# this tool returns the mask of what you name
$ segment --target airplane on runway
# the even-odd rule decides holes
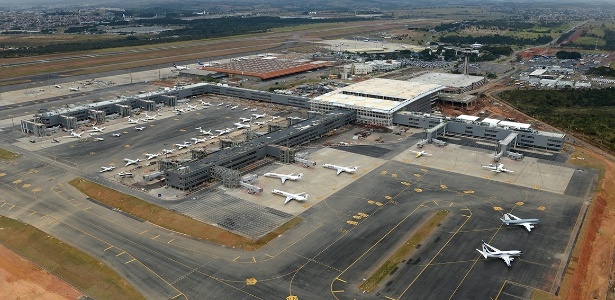
[[[494,172],[499,173],[504,172],[509,173],[513,173],[514,171],[506,169],[505,169],[503,164],[501,163],[496,163],[498,164],[493,165],[495,164],[484,165],[481,167],[489,169]]]
[[[484,258],[498,258],[503,259],[506,264],[510,267],[513,260],[515,256],[519,256],[522,255],[522,252],[518,250],[511,250],[503,251],[496,248],[490,245],[483,241],[482,242],[482,250],[476,249],[479,253],[481,253]]]
[[[253,118],[256,119],[261,118],[265,116],[265,114],[252,114]]]
[[[194,141],[194,144],[197,144],[201,142],[205,142],[206,140],[207,139],[192,138],[190,139]]]
[[[103,167],[105,166],[101,167],[100,173],[107,172],[107,171],[111,171],[116,168],[114,167],[116,166]]]
[[[176,145],[179,149],[180,150],[184,148],[186,148],[190,146],[192,144],[189,142],[185,142],[184,140],[184,143],[180,144],[175,144],[175,147]]]
[[[240,106],[237,105],[230,107],[231,110],[233,110],[239,107]]]
[[[145,155],[148,157],[145,159],[150,160],[159,156],[160,154],[161,153],[152,154],[146,153]]]
[[[244,118],[240,117],[239,120],[240,118],[241,122],[249,122],[253,119],[251,118]]]
[[[163,148],[162,153],[166,155],[169,154],[173,153],[175,150],[176,149],[164,149]]]
[[[186,70],[190,68],[186,66],[179,66],[175,64],[177,63],[173,62],[173,67],[178,70],[180,71],[182,70]]]
[[[122,136],[121,135],[121,133],[114,133],[112,134],[111,135],[111,136],[118,137]]]
[[[98,132],[103,133],[103,129],[104,131],[105,127],[98,127],[94,126],[93,129],[87,131],[94,132]]]
[[[128,118],[128,123],[131,124],[138,124],[139,119],[133,119],[129,117]]]
[[[66,137],[81,138],[81,136],[83,133],[84,132],[80,133],[76,133],[72,128],[70,131],[70,135],[66,136],[63,137]]]
[[[337,175],[338,175],[343,172],[352,173],[353,173],[359,168],[356,166],[347,166],[349,167],[340,166],[329,164],[324,164],[323,167],[331,169],[335,169],[337,171]]]
[[[294,194],[290,193],[276,189],[272,190],[273,195],[274,194],[279,195],[286,197],[284,204],[286,204],[290,201],[292,200],[296,200],[300,202],[306,201],[309,195],[304,192],[296,194]]]
[[[234,123],[234,125],[238,128],[236,129],[248,128],[251,126],[249,125],[248,125],[237,122],[238,123]]]
[[[279,178],[282,182],[284,184],[286,180],[290,179],[291,180],[295,181],[303,177],[304,174],[302,173],[297,174],[299,175],[294,175],[294,173],[286,174],[270,173],[266,173],[262,176],[274,178]]]
[[[415,153],[417,158],[421,156],[426,155],[430,156],[433,155],[424,151],[418,151],[410,150],[410,152]]]
[[[138,164],[141,160],[137,158],[138,159],[133,160],[126,158],[125,157],[124,161],[128,162],[124,165],[127,166],[134,164]]]
[[[531,228],[532,229],[536,227],[534,225],[539,223],[541,221],[538,219],[522,219],[516,216],[509,213],[505,213],[503,217],[499,219],[505,224],[508,225],[515,225],[524,226],[528,232],[531,232]]]
[[[144,127],[135,127],[135,129],[139,131],[142,131],[146,128]]]

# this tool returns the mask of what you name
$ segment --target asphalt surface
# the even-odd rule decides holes
[[[49,143],[33,152],[3,144],[23,154],[24,158],[0,164],[0,184],[5,192],[0,197],[0,213],[33,225],[102,260],[123,276],[149,299],[283,299],[291,295],[304,299],[440,299],[528,298],[532,288],[556,293],[575,235],[574,229],[586,197],[596,179],[595,172],[580,172],[572,176],[568,186],[571,191],[559,194],[397,161],[388,161],[312,206],[300,215],[303,222],[257,251],[247,252],[218,246],[169,231],[123,214],[89,200],[65,183],[76,176],[81,176],[157,203],[164,201],[109,180],[98,173],[100,166],[112,163],[123,165],[123,158],[143,157],[142,153],[156,151],[195,136],[195,126],[210,129],[229,126],[247,112],[225,108],[202,110],[147,123],[144,131],[133,130],[132,126],[116,131],[129,132],[117,138],[108,136],[113,130],[104,133],[105,142],[69,142],[58,145]],[[365,278],[437,210],[448,210],[450,214],[433,233],[372,293],[364,293],[358,288]],[[390,158],[415,144],[414,138],[399,143],[366,147],[341,147],[337,149],[371,157]],[[507,267],[502,260],[484,260],[476,251],[482,239],[502,250],[520,249],[524,254]],[[498,219],[506,211],[521,217],[540,218],[542,223],[530,233],[518,226],[504,226]],[[190,199],[166,203],[170,205],[189,204],[193,196],[208,201],[205,193],[192,195]],[[250,223],[252,216],[226,210],[233,217]],[[15,138],[5,134],[3,143],[15,143]]]

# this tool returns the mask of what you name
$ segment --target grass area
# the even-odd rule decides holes
[[[92,257],[34,227],[0,215],[0,242],[8,248],[33,262],[67,282],[94,299],[145,299],[133,287],[109,267]]]
[[[534,289],[530,299],[533,300],[547,300],[556,299],[557,297],[550,293],[545,291],[539,290]]]
[[[19,154],[14,153],[4,149],[0,148],[0,159],[14,159],[19,157]]]
[[[603,161],[585,153],[585,150],[581,148],[575,148],[575,151],[571,154],[571,158],[567,163],[574,165],[599,170],[599,176],[598,181],[596,185],[596,191],[599,191],[601,187],[601,183],[605,176],[606,167]]]
[[[449,213],[449,211],[443,210],[439,210],[411,236],[409,240],[405,243],[393,254],[366,280],[358,287],[363,291],[370,292],[377,287],[380,283],[389,273],[395,269],[397,265],[407,258],[411,254],[416,250],[416,246],[422,242],[445,218]]]
[[[574,42],[574,44],[579,45],[591,45],[595,46],[597,41],[598,46],[602,46],[606,45],[606,42],[604,40],[593,37],[578,37]],[[582,50],[581,50],[581,52],[586,52]]]
[[[120,210],[164,228],[215,243],[244,250],[255,250],[266,244],[282,233],[292,228],[303,221],[297,217],[292,219],[260,239],[255,241],[249,239],[222,229],[218,227],[200,222],[191,218],[166,209],[134,197],[81,178],[77,178],[70,181],[69,183],[83,193],[90,197]]]

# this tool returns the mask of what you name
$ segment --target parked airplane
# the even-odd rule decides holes
[[[173,62],[173,67],[176,69],[182,71],[180,70],[185,70],[190,69],[186,66],[179,66],[175,64],[177,63]]]
[[[189,142],[187,142],[183,141],[185,142],[181,144],[175,144],[175,146],[177,146],[180,151],[181,149],[189,147],[192,144]]]
[[[111,135],[111,136],[118,137],[122,136],[121,135],[121,133],[114,133],[112,134]]]
[[[213,135],[211,131],[211,130],[206,131],[204,130],[199,130],[200,134],[203,135]]]
[[[249,110],[252,112],[256,112],[257,110],[257,108],[254,108]]]
[[[68,137],[81,138],[81,136],[83,133],[84,132],[80,133],[76,133],[72,128],[70,131],[70,135],[66,136],[63,137]]]
[[[192,138],[190,139],[194,141],[194,144],[197,144],[201,142],[205,142],[206,140],[207,139]]]
[[[79,91],[80,88],[78,87],[71,87],[67,90],[72,91]]]
[[[214,131],[218,132],[219,137],[220,136],[231,132],[233,131],[228,129],[230,128],[225,128],[227,129],[216,130]]]
[[[128,123],[131,124],[138,124],[139,119],[133,119],[129,117],[128,118]]]
[[[501,163],[496,163],[498,164],[493,165],[495,164],[484,165],[481,167],[489,169],[494,172],[500,173],[501,172],[513,173],[514,171],[506,169],[505,169],[503,164]]]
[[[483,255],[484,258],[498,258],[503,259],[506,264],[510,267],[513,260],[515,256],[519,256],[522,255],[522,252],[518,250],[511,250],[503,251],[496,248],[490,245],[483,241],[482,242],[482,251],[477,249],[476,250]]]
[[[279,116],[272,116],[272,120],[273,118],[274,120],[279,118]]]
[[[286,197],[284,204],[285,204],[294,199],[301,202],[306,201],[309,195],[304,192],[296,194],[294,194],[275,189],[271,191],[273,194],[280,195]]]
[[[156,116],[155,115],[153,116],[149,116],[147,113],[146,111],[145,116],[143,119],[147,121],[154,120],[156,120]]]
[[[58,143],[61,141],[59,139],[55,138],[53,138],[52,141],[52,143]]]
[[[222,102],[217,105],[218,106],[222,106],[225,104]]]
[[[284,184],[287,179],[289,179],[295,181],[303,177],[304,174],[302,173],[297,174],[299,175],[294,175],[294,173],[286,174],[270,173],[266,173],[262,176],[281,179],[282,183]]]
[[[103,167],[105,166],[101,167],[100,173],[107,172],[107,171],[111,171],[116,168],[114,167],[116,166]]]
[[[142,131],[146,128],[144,127],[135,127],[135,129],[139,131]]]
[[[187,109],[190,110],[196,110],[197,108],[197,106],[191,105],[189,104],[185,104],[187,105]]]
[[[210,106],[213,105],[209,102],[205,102],[202,100],[198,100],[200,101],[202,105],[206,106]]]
[[[532,229],[536,227],[534,225],[539,223],[541,221],[538,219],[522,219],[516,216],[509,213],[505,213],[503,217],[499,219],[505,224],[508,225],[516,225],[523,226],[528,230],[526,231],[531,232],[531,228]]]
[[[240,118],[241,122],[249,122],[253,119],[251,118],[244,118],[240,117],[239,120]]]
[[[128,172],[121,172],[117,174],[119,175],[117,176],[123,177],[121,178],[126,177],[133,177],[133,174]]]
[[[141,161],[141,160],[137,158],[138,159],[133,160],[126,158],[125,157],[124,161],[128,162],[124,165],[127,166],[134,164],[139,164],[137,163]]]
[[[234,125],[238,128],[236,129],[248,128],[251,126],[249,125],[248,125],[237,122],[238,123],[234,123]]]
[[[201,66],[206,67],[211,66],[211,64],[209,63],[200,62],[200,60],[197,60],[197,64]]]
[[[61,85],[55,85],[56,88],[61,89]]]
[[[252,114],[253,118],[256,119],[261,118],[265,116],[265,114]]]
[[[256,126],[260,126],[265,124],[265,122],[253,122],[252,124]]]
[[[246,107],[241,110],[245,111],[249,109],[249,108],[250,107]]]
[[[337,171],[337,175],[338,175],[343,172],[352,173],[353,173],[359,168],[356,166],[347,166],[349,167],[340,166],[329,164],[324,164],[323,167],[331,169],[335,169]]]
[[[104,138],[102,137],[95,137],[94,139],[97,141],[104,141]]]
[[[240,106],[237,105],[230,107],[231,110],[233,110],[239,107]]]
[[[161,153],[152,154],[146,153],[145,155],[148,157],[145,159],[150,160],[159,156],[160,154]]]
[[[104,131],[105,127],[98,127],[94,126],[93,129],[87,131],[94,132],[98,132],[103,133],[103,129]]]
[[[414,153],[415,153],[417,158],[421,156],[426,155],[430,156],[433,155],[424,151],[419,151],[409,150]]]
[[[169,154],[173,153],[175,150],[176,149],[164,149],[163,148],[162,153],[166,155]]]

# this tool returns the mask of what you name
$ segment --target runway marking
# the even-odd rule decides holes
[[[386,175],[387,173],[387,171],[381,171],[380,175],[381,174],[382,175]]]
[[[106,251],[114,247],[115,246],[111,245],[105,249],[103,250]]]
[[[335,279],[338,280],[344,283],[346,283],[346,281],[341,279],[338,277]]]
[[[540,206],[536,209],[539,210],[541,210],[542,211],[546,209],[544,206]]]
[[[398,299],[387,296],[383,296],[387,299],[392,300],[396,300]]]
[[[459,210],[465,210],[469,211],[471,209],[466,208],[462,208]]]
[[[343,290],[335,290],[330,292],[334,293],[341,293],[345,291]]]
[[[350,220],[349,220],[345,222],[351,225],[356,225],[354,226],[358,225],[358,222]]]
[[[464,190],[463,193],[466,194],[473,194],[476,192],[472,190]]]
[[[35,212],[33,212],[28,215],[31,216],[37,213]]]
[[[502,211],[503,209],[503,208],[498,206],[494,206],[493,209],[493,210],[498,211]]]
[[[380,202],[375,202],[375,206],[376,205],[380,207],[384,205]]]
[[[161,235],[155,235],[157,236],[150,238],[152,239],[156,239]]]
[[[288,296],[287,295],[286,300],[298,300],[300,299],[296,296],[292,295]]]
[[[169,244],[175,240],[173,239],[172,239],[168,241],[167,244]]]
[[[181,293],[179,294],[178,294],[174,296],[171,298],[169,299],[175,299],[181,296],[185,296],[184,297],[186,296],[182,293]]]
[[[406,186],[410,186],[412,184],[404,181],[403,182],[402,180],[401,184]]]
[[[433,201],[437,206],[438,204],[434,199]]]
[[[237,257],[231,261],[237,261],[238,258],[239,260],[240,256]]]
[[[414,191],[418,193],[421,193],[423,190],[419,188],[415,188]]]
[[[360,212],[359,212],[358,215],[364,218],[366,218],[370,215]]]
[[[417,178],[423,176],[420,174],[415,174],[417,173],[413,174],[416,178],[417,176]]]
[[[246,281],[246,285],[255,285],[257,282],[258,281],[254,278],[247,278]]]
[[[358,220],[362,219],[362,217],[358,215],[353,215],[353,218]]]
[[[387,195],[387,196],[384,197],[385,199],[390,200],[392,199],[392,197]]]
[[[142,235],[143,234],[149,230],[144,230],[144,231],[140,233],[138,233]]]
[[[395,174],[391,174],[392,179],[393,178],[397,178],[397,174],[393,173]]]
[[[519,201],[514,204],[518,206],[523,206],[524,204],[524,202],[520,201]]]
[[[267,254],[264,255],[271,258],[274,258],[274,256]]]
[[[472,216],[468,215],[460,214],[463,216],[469,218]]]
[[[122,252],[116,255],[116,257],[117,257],[126,253],[126,251],[122,251]]]
[[[426,205],[423,204],[419,205],[419,207],[421,207],[430,208]]]
[[[131,258],[131,260],[126,262],[125,264],[131,263],[132,262],[136,260],[134,257],[132,260]]]
[[[43,216],[38,219],[42,219],[46,217],[44,214]]]
[[[536,185],[531,186],[534,188],[532,189],[540,189],[540,186]]]

